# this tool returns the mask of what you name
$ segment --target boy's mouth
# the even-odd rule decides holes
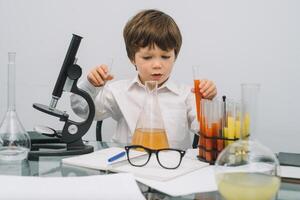
[[[157,80],[162,79],[160,78],[164,75],[162,74],[151,74],[151,76],[153,80]]]

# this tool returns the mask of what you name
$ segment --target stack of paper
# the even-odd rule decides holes
[[[214,166],[209,166],[197,170],[180,177],[166,181],[157,181],[144,178],[141,178],[137,177],[136,180],[152,188],[162,192],[171,196],[180,196],[198,193],[216,191],[217,189],[217,183],[216,185],[213,169]]]
[[[201,162],[197,158],[198,150],[188,150],[185,155],[179,168],[172,170],[162,168],[157,162],[155,154],[152,156],[148,164],[142,167],[134,167],[129,164],[126,156],[122,157],[112,164],[109,164],[108,159],[124,150],[123,148],[111,147],[112,148],[105,149],[88,154],[63,159],[63,164],[67,164],[101,170],[110,170],[116,172],[129,172],[135,175],[136,180],[157,190],[172,196],[178,196],[218,190],[216,184],[213,171],[213,166],[209,166],[208,163]]]
[[[0,181],[1,193],[1,199],[20,200],[62,200],[99,200],[103,199],[107,200],[120,199],[133,199],[138,200],[145,199],[140,190],[134,178],[131,174],[123,173],[118,174],[102,175],[79,177],[35,177],[13,176],[0,176],[1,182]]]

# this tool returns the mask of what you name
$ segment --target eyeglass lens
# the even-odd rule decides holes
[[[163,167],[168,168],[177,168],[179,165],[181,161],[181,155],[179,151],[173,150],[162,150],[158,152],[158,160]]]
[[[128,153],[128,158],[130,163],[135,166],[143,166],[147,163],[150,158],[150,154],[143,148],[139,147],[131,147],[133,148],[129,148]],[[136,157],[136,156],[138,152],[145,152],[145,155],[140,156]]]

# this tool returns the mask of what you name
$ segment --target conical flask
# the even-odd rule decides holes
[[[8,108],[3,120],[2,121],[0,127],[0,161],[20,161],[26,159],[31,146],[29,136],[23,127],[18,117],[15,107],[15,59],[16,53],[10,52],[8,55]]]
[[[242,90],[242,100],[241,104],[242,108],[242,115],[241,119],[242,123],[241,136],[239,140],[229,145],[221,152],[216,161],[215,166],[215,176],[219,191],[226,200],[254,200],[252,199],[261,200],[270,200],[274,198],[280,186],[280,173],[279,168],[280,166],[275,154],[265,146],[258,142],[257,137],[258,132],[257,125],[258,101],[258,93],[260,88],[260,84],[242,84],[241,88]]]
[[[146,95],[143,107],[138,119],[135,131],[132,140],[132,145],[141,145],[153,149],[169,148],[169,145],[164,125],[160,109],[158,102],[157,91],[157,85],[158,87],[157,81],[146,81],[145,83]]]

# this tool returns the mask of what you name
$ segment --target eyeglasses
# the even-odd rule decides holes
[[[130,146],[125,146],[125,149],[127,154],[127,158],[130,164],[137,167],[141,167],[146,165],[149,161],[152,154],[153,153],[157,154],[156,155],[157,160],[160,166],[166,169],[175,169],[179,167],[181,163],[182,159],[185,154],[185,151],[176,149],[168,148],[160,149],[156,150],[152,149],[139,145],[132,145]],[[141,156],[137,156],[137,155],[141,155],[141,151],[146,153]]]

